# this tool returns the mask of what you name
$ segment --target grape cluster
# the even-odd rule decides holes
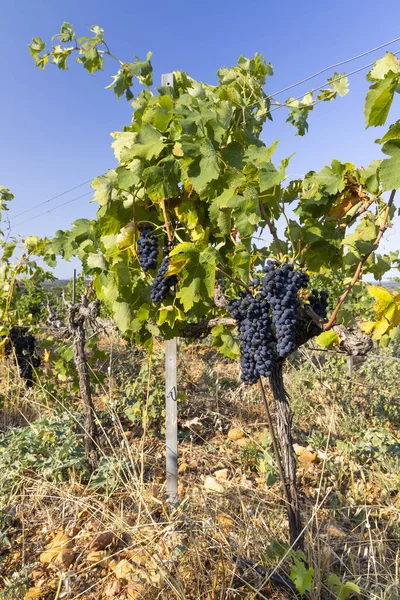
[[[229,302],[228,309],[239,326],[241,358],[242,381],[250,385],[256,383],[261,376],[269,376],[278,357],[285,358],[297,348],[296,337],[296,327],[301,303],[299,299],[299,290],[308,288],[309,276],[301,270],[294,270],[293,265],[287,264],[282,265],[278,262],[269,260],[263,268],[264,276],[261,284],[260,277],[255,277],[249,285],[249,291],[239,293],[239,297]],[[319,317],[326,319],[328,305],[328,292],[313,289],[309,296],[309,303]],[[318,325],[312,323],[312,332],[317,335],[320,331]]]
[[[306,288],[308,284],[308,277],[303,271],[299,270],[295,271],[292,264],[287,264],[281,265],[279,263],[269,260],[264,267],[265,276],[262,283],[263,290],[272,312],[272,321],[274,325],[276,334],[276,347],[278,355],[283,358],[287,356],[297,348],[296,341],[296,325],[300,303],[298,299],[298,293],[301,288]]]
[[[150,225],[145,224],[141,226],[141,234],[138,241],[138,256],[140,264],[144,272],[157,268],[158,250],[158,238],[156,234],[152,233],[153,227]]]
[[[162,302],[167,296],[169,292],[170,288],[178,282],[177,276],[175,275],[165,276],[168,269],[169,259],[169,254],[163,258],[163,259],[160,267],[151,285],[150,296],[152,302],[157,303]]]
[[[313,289],[308,299],[311,307],[318,316],[323,319],[327,319],[328,300],[329,296],[328,292],[324,290],[320,292],[316,289]]]
[[[25,380],[28,387],[32,386],[35,380],[34,369],[39,366],[41,361],[36,352],[36,341],[34,336],[27,333],[27,328],[21,327],[15,327],[10,330],[9,340],[5,347],[5,355],[14,355],[18,368],[20,377]]]
[[[250,385],[256,383],[260,376],[270,376],[274,361],[274,351],[273,347],[274,337],[272,330],[272,321],[269,315],[270,308],[263,292],[260,292],[254,296],[249,292],[239,292],[239,298],[229,302],[228,309],[238,324],[240,336],[241,363],[242,381]],[[258,282],[253,281],[255,288]]]

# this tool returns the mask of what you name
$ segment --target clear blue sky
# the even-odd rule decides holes
[[[267,92],[274,92],[333,63],[340,61],[400,36],[400,3],[393,0],[383,4],[371,0],[286,2],[224,0],[139,2],[123,0],[67,0],[63,2],[52,0],[11,0],[2,3],[0,25],[0,74],[1,78],[0,111],[0,184],[10,187],[16,198],[9,215],[16,234],[52,235],[56,229],[66,229],[75,218],[93,216],[96,206],[89,203],[89,196],[35,219],[38,213],[72,199],[90,190],[89,184],[21,217],[13,217],[30,207],[101,173],[115,165],[109,133],[130,122],[131,108],[125,100],[117,101],[113,93],[104,89],[117,65],[109,61],[105,72],[91,76],[72,61],[67,73],[50,66],[43,72],[36,68],[28,51],[29,40],[37,35],[47,40],[58,31],[63,20],[70,21],[75,26],[78,36],[85,35],[90,25],[97,24],[105,28],[106,38],[113,52],[123,60],[152,51],[156,83],[163,72],[186,70],[196,79],[214,83],[218,67],[235,64],[240,53],[249,56],[261,51],[274,67],[275,75],[270,80]],[[374,141],[381,133],[378,129],[365,131],[362,108],[366,88],[365,71],[350,77],[351,94],[334,102],[318,105],[310,117],[310,133],[304,138],[295,137],[293,128],[285,123],[285,110],[275,111],[275,123],[265,126],[264,139],[268,144],[278,137],[281,141],[276,158],[296,152],[289,170],[290,174],[300,174],[312,169],[318,170],[333,158],[348,160],[364,166],[381,154]],[[290,94],[299,95],[312,87],[320,87],[331,73],[322,76],[279,97],[282,101]],[[383,54],[383,50],[342,67],[348,71],[363,66]],[[400,248],[400,240],[392,229],[384,249]],[[61,276],[69,276],[73,266],[63,265],[56,271]],[[392,121],[398,117],[400,102],[392,108]],[[395,52],[400,50],[400,41],[389,48]]]

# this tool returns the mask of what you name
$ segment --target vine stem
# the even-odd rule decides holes
[[[348,222],[343,224],[343,228],[347,228],[351,226],[359,217],[367,211],[370,206],[380,198],[384,191],[382,189],[377,195],[370,199],[365,202],[364,203],[362,207],[353,215]]]
[[[173,242],[173,237],[171,232],[170,223],[168,220],[168,218],[165,204],[165,200],[164,199],[161,201],[161,205],[166,229],[167,235],[169,242]]]
[[[388,226],[388,221],[391,208],[396,194],[396,190],[392,190],[384,215],[382,224],[379,229],[378,234],[369,251],[362,258],[359,263],[352,279],[347,288],[340,298],[327,323],[323,323],[322,329],[325,331],[329,330],[333,325],[340,309],[352,289],[360,277],[363,267],[371,254],[376,250],[379,245],[380,241]]]
[[[281,260],[283,259],[284,255],[284,254],[280,241],[278,237],[277,231],[275,226],[271,220],[268,216],[264,207],[261,201],[259,201],[259,205],[261,214],[267,225],[273,238],[275,244],[279,253],[279,256]]]
[[[229,275],[220,268],[216,266],[216,270],[224,277],[225,277],[230,280],[234,283],[240,286],[245,288],[247,291],[248,287],[245,283],[244,283],[240,281]]]

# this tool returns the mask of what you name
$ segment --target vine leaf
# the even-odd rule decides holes
[[[339,337],[333,330],[327,330],[329,331],[322,332],[316,339],[317,344],[325,348],[330,349],[335,345],[339,343],[340,342]]]
[[[384,56],[376,61],[371,71],[368,73],[367,78],[370,81],[374,81],[384,79],[389,72],[391,72],[394,74],[400,74],[400,60],[396,56],[396,55],[390,52],[386,52]]]
[[[298,592],[302,595],[306,593],[311,591],[312,584],[314,575],[314,569],[310,567],[307,569],[303,561],[296,559],[295,558],[295,562],[290,572],[290,577],[294,583]]]
[[[201,157],[189,164],[188,175],[189,180],[197,192],[199,191],[205,186],[212,181],[218,178],[220,173],[220,168],[217,154],[210,140],[204,140],[201,144],[199,149]]]
[[[349,581],[342,583],[338,576],[332,572],[327,579],[327,585],[335,590],[335,594],[336,593],[339,600],[346,600],[355,593],[357,594],[361,594],[361,591],[358,585],[354,583]]]
[[[393,295],[386,289],[380,286],[368,286],[368,292],[375,300],[375,304],[374,308],[375,312],[375,321],[368,321],[361,324],[361,329],[369,335],[372,335],[373,339],[379,339],[386,334],[392,329],[400,325],[400,294]]]
[[[212,345],[217,348],[224,355],[232,359],[237,358],[240,354],[240,348],[238,344],[235,340],[230,329],[222,324],[219,324],[211,330],[211,333],[213,338]]]
[[[178,185],[180,178],[180,170],[179,161],[172,157],[163,161],[162,165],[158,166],[152,166],[144,169],[142,176],[146,186],[146,191],[150,199],[156,202],[159,202],[177,195],[178,191]]]
[[[114,302],[112,306],[113,312],[113,316],[115,320],[117,327],[120,329],[121,333],[125,333],[127,331],[131,328],[131,324],[133,317],[132,310],[130,304],[124,301],[119,300]]]
[[[381,139],[377,140],[377,143],[383,144],[382,149],[383,152],[391,157],[391,158],[383,160],[380,167],[380,178],[385,189],[396,189],[400,188],[400,119],[397,122],[390,126],[389,130]]]
[[[394,77],[389,73],[387,77],[374,83],[370,87],[366,97],[365,108],[365,116],[367,127],[383,125],[385,123],[392,104],[394,94],[399,81],[399,77]]]

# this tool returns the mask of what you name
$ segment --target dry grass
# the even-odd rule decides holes
[[[203,345],[183,346],[180,350],[180,387],[186,391],[186,401],[180,405],[180,505],[174,509],[165,502],[164,474],[165,444],[149,422],[148,430],[130,424],[118,409],[118,368],[128,349],[114,346],[110,354],[108,378],[98,390],[98,406],[102,409],[100,449],[103,459],[113,465],[110,479],[97,489],[75,468],[60,482],[33,468],[24,470],[22,481],[3,498],[0,538],[0,573],[2,577],[2,600],[24,598],[28,589],[35,589],[42,600],[115,598],[122,599],[215,600],[297,597],[291,589],[273,584],[272,572],[289,579],[293,557],[285,542],[288,538],[286,519],[279,481],[269,486],[262,468],[264,447],[260,442],[266,426],[257,393],[239,384],[237,366]],[[297,412],[294,437],[300,445],[319,441],[320,456],[315,462],[299,464],[299,482],[302,492],[303,519],[306,527],[306,560],[315,570],[312,599],[339,597],[325,583],[330,571],[359,585],[363,599],[399,600],[400,502],[393,485],[393,475],[382,463],[363,464],[336,444],[351,417],[339,396],[344,392],[331,378],[324,380],[319,365],[308,362],[288,368],[287,381]],[[14,395],[2,410],[3,428],[16,427],[57,410],[58,394],[40,391],[24,393],[7,371],[7,387]],[[68,536],[73,559],[70,565],[43,564],[39,558],[58,530]],[[98,533],[113,531],[112,543],[96,556],[91,546]],[[243,429],[245,436],[237,443],[226,435],[232,427]],[[221,486],[218,492],[205,488],[205,479],[211,476]],[[246,564],[246,560],[265,566],[267,578]],[[160,366],[153,363],[152,386],[161,375]],[[79,423],[74,401],[67,408]],[[313,378],[312,389],[305,383]]]

